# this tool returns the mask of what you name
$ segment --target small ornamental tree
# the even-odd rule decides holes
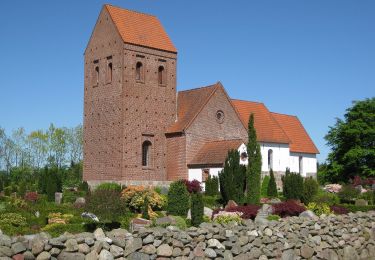
[[[248,128],[248,142],[247,146],[248,160],[248,164],[246,173],[247,181],[246,192],[247,190],[247,204],[260,204],[261,174],[261,165],[262,163],[259,143],[257,142],[257,138],[256,131],[254,125],[254,116],[255,115],[251,114],[249,119]]]
[[[283,193],[284,197],[288,200],[293,199],[297,200],[301,200],[302,199],[303,191],[303,177],[298,173],[290,173],[290,171],[288,167],[284,176],[282,176],[283,188]]]
[[[203,200],[202,195],[201,193],[192,193],[191,196],[191,224],[196,227],[203,222],[204,208]]]
[[[219,181],[218,177],[214,176],[208,175],[208,177],[205,184],[205,194],[209,196],[214,196],[218,194]]]
[[[167,208],[168,214],[173,215],[179,216],[186,217],[189,209],[189,193],[183,180],[172,182],[169,188],[168,195],[168,203]]]
[[[226,205],[229,200],[233,200],[238,203],[243,203],[243,198],[246,179],[246,168],[242,165],[240,165],[240,156],[238,150],[230,150],[225,161],[223,170],[219,174],[219,179],[220,191],[224,205]]]
[[[273,171],[274,170],[270,169],[270,179],[267,189],[267,193],[268,197],[275,198],[278,196],[277,187]]]
[[[312,202],[313,197],[317,194],[319,189],[319,185],[317,181],[312,177],[307,177],[309,178],[305,178],[303,186],[303,191],[302,202],[306,205],[307,205],[311,202]]]
[[[267,193],[269,183],[270,179],[270,176],[266,175],[263,179],[261,187],[261,197],[263,197],[263,198],[268,196]]]

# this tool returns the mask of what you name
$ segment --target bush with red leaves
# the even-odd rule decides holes
[[[32,202],[36,202],[38,199],[38,193],[36,192],[26,192],[25,196],[24,194],[24,199],[27,201]]]
[[[272,205],[273,209],[273,214],[279,215],[280,217],[293,216],[297,216],[301,213],[306,210],[306,208],[295,201],[291,200],[290,200],[283,202],[274,204]]]
[[[336,206],[331,206],[330,208],[334,213],[339,215],[343,214],[347,214],[349,212],[348,209],[344,208],[346,207]]]
[[[262,206],[254,205],[247,205],[245,206],[238,206],[229,208],[225,210],[223,209],[215,209],[212,214],[212,217],[217,214],[221,211],[232,212],[240,212],[242,213],[241,218],[246,219],[255,219],[256,216],[258,211],[261,207]]]
[[[190,181],[188,180],[184,180],[184,182],[189,193],[197,193],[202,191],[201,184],[199,181],[194,179],[195,180]]]

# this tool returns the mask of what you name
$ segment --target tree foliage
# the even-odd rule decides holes
[[[277,191],[277,187],[273,171],[274,170],[270,169],[270,180],[268,184],[267,191],[267,196],[272,198],[276,198],[278,195]]]
[[[246,180],[246,167],[240,164],[240,156],[238,150],[230,150],[225,161],[223,170],[219,174],[220,191],[222,196],[223,202],[225,205],[229,200],[233,200],[238,203],[243,203],[244,192]]]
[[[328,156],[327,165],[324,169],[324,179],[334,182],[346,182],[356,175],[363,177],[375,177],[375,97],[361,101],[354,101],[352,107],[347,109],[343,119],[336,119],[335,125],[330,128],[328,133],[325,137],[327,144],[331,147],[331,151]]]
[[[256,131],[254,125],[254,116],[255,115],[251,114],[249,119],[248,128],[248,142],[247,146],[248,162],[247,173],[246,171],[247,179],[247,184],[246,188],[247,194],[247,203],[252,204],[259,204],[260,200],[261,178],[261,165],[262,163],[259,143],[257,142],[257,138]]]

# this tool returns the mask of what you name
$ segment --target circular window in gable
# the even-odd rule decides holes
[[[224,118],[224,112],[222,110],[218,110],[216,113],[216,121],[221,124],[222,122],[223,124]]]

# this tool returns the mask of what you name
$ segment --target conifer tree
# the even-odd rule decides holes
[[[256,132],[254,125],[254,116],[255,115],[251,114],[249,119],[248,128],[248,142],[247,146],[248,160],[247,173],[246,171],[247,179],[247,204],[259,204],[260,200],[261,178],[261,158],[260,147],[257,141],[257,137]]]
[[[191,196],[191,224],[196,227],[203,222],[204,208],[203,200],[202,196],[203,195],[199,192],[195,193],[192,193]]]
[[[224,205],[230,200],[233,200],[238,203],[243,203],[243,197],[246,180],[246,168],[242,165],[240,165],[240,156],[238,150],[230,150],[225,161],[224,168],[219,174],[219,178],[220,192],[221,193]]]
[[[278,196],[276,183],[273,171],[274,170],[270,169],[270,180],[268,184],[267,195],[268,197],[275,198]]]

